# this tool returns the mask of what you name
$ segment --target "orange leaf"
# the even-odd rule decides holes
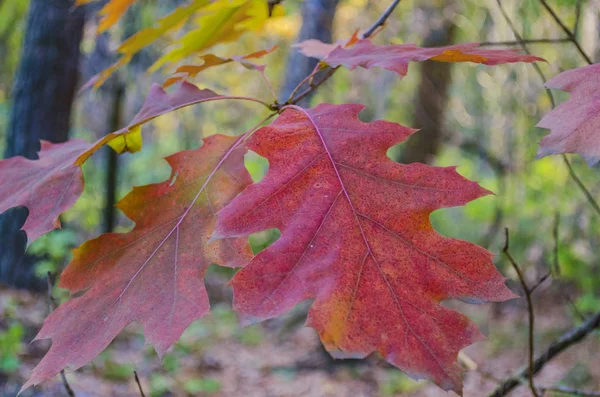
[[[172,168],[171,178],[163,183],[136,188],[117,205],[136,225],[130,232],[105,234],[84,244],[74,251],[74,258],[62,275],[60,286],[74,292],[87,290],[82,296],[71,299],[49,315],[36,339],[52,338],[51,348],[34,370],[24,389],[54,376],[67,367],[76,369],[89,362],[107,346],[125,326],[134,321],[143,325],[146,341],[154,346],[160,356],[175,342],[190,323],[209,312],[209,303],[203,281],[206,268],[213,263],[234,267],[243,266],[251,256],[246,238],[209,242],[217,212],[252,181],[243,164],[244,149],[239,146],[240,138],[217,135],[205,139],[201,149],[180,152],[167,158]]]

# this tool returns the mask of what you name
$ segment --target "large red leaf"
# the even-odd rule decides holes
[[[406,76],[409,62],[431,60],[443,62],[471,62],[489,65],[495,65],[507,63],[543,61],[543,58],[518,53],[514,50],[504,49],[499,50],[478,48],[479,43],[469,43],[433,48],[422,48],[412,44],[387,45],[381,46],[375,45],[368,39],[357,40],[353,47],[348,48],[323,43],[317,40],[308,40],[297,45],[303,54],[320,59],[327,64],[333,67],[344,66],[352,70],[359,66],[367,69],[376,66],[392,71],[401,76]]]
[[[173,170],[171,178],[163,183],[136,188],[117,205],[136,224],[132,231],[123,234],[111,233],[85,243],[74,251],[74,258],[61,277],[61,286],[74,292],[89,289],[83,296],[71,299],[62,305],[47,318],[36,339],[52,338],[52,347],[34,370],[29,380],[22,388],[37,384],[55,375],[68,366],[77,369],[91,360],[103,350],[127,324],[136,321],[143,325],[146,341],[154,346],[160,356],[175,342],[188,325],[209,311],[209,303],[203,281],[206,268],[213,263],[235,267],[243,266],[251,257],[246,239],[227,239],[220,241],[208,242],[216,219],[215,213],[252,181],[242,163],[245,150],[237,147],[241,139],[218,135],[207,138],[201,149],[180,152],[167,158]]]
[[[234,307],[246,324],[278,316],[305,299],[314,299],[307,323],[317,330],[326,348],[336,357],[363,357],[377,350],[391,363],[413,376],[430,378],[445,389],[461,390],[460,366],[455,362],[458,350],[482,338],[476,326],[464,316],[439,305],[443,299],[459,299],[471,303],[506,300],[514,297],[493,265],[491,252],[468,242],[444,237],[435,232],[429,221],[430,212],[440,208],[462,205],[489,192],[459,175],[453,167],[441,168],[418,164],[402,165],[392,161],[385,155],[389,147],[406,139],[414,130],[386,121],[363,123],[357,118],[362,105],[323,105],[310,110],[288,109],[272,124],[257,131],[250,139],[249,147],[269,160],[270,170],[262,182],[250,186],[219,213],[214,238],[241,236],[270,228],[280,228],[282,237],[259,254],[233,278]]]
[[[74,161],[84,152],[90,148],[90,144],[82,140],[72,140],[65,143],[57,144],[42,141],[38,160],[31,160],[19,156],[0,161],[0,213],[14,207],[24,206],[28,208],[29,214],[23,228],[27,235],[28,245],[40,236],[50,231],[60,227],[59,215],[71,207],[83,191],[83,178],[81,169]]]
[[[551,154],[564,153],[577,153],[583,156],[590,167],[600,162],[600,63],[589,66],[568,70],[559,74],[546,83],[546,87],[558,89],[571,93],[570,98],[543,117],[537,126],[550,129],[551,133],[541,140],[538,158]]]

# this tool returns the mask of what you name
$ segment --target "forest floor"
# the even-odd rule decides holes
[[[151,347],[144,345],[141,327],[132,324],[92,363],[66,376],[77,397],[140,396],[133,374],[134,369],[138,373],[146,396],[277,397],[315,396],[356,397],[388,396],[427,397],[456,395],[442,391],[430,382],[412,380],[375,355],[361,361],[334,361],[324,352],[314,331],[302,325],[307,304],[301,305],[286,317],[241,329],[228,303],[215,304],[210,315],[192,324],[179,341],[166,355],[161,364]],[[466,365],[464,377],[464,396],[487,396],[498,384],[497,379],[504,379],[527,363],[527,313],[521,299],[510,302],[477,306],[453,303],[448,305],[470,316],[489,338],[463,350],[461,362]],[[48,310],[47,296],[0,288],[0,350],[0,363],[4,362],[4,372],[0,371],[0,397],[13,397],[49,346],[48,340],[29,344],[42,324]],[[536,378],[537,386],[565,385],[587,390],[600,390],[600,347],[598,336],[594,334],[551,361]],[[553,286],[536,290],[536,335],[537,351],[541,351],[566,330],[574,326],[577,321]],[[67,396],[58,377],[24,393],[23,397],[44,396]],[[521,386],[511,396],[531,396],[530,390]],[[13,332],[13,340],[5,335],[11,326],[23,332]]]

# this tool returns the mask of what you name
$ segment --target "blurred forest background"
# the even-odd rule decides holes
[[[396,161],[459,166],[457,171],[496,193],[459,208],[436,211],[431,218],[439,233],[475,242],[498,254],[495,262],[513,290],[522,296],[515,272],[501,254],[505,227],[510,228],[512,256],[518,261],[530,286],[543,280],[533,295],[536,317],[535,341],[539,352],[562,333],[600,309],[600,220],[571,177],[560,155],[535,161],[538,140],[548,132],[534,126],[552,107],[541,78],[531,64],[515,64],[493,67],[425,62],[411,65],[404,80],[385,70],[339,70],[309,101],[366,104],[363,120],[385,119],[423,130],[389,152]],[[225,284],[232,271],[212,266],[206,280],[214,311],[193,324],[161,363],[151,348],[145,347],[140,327],[133,324],[99,358],[67,378],[77,396],[140,396],[133,374],[135,369],[148,396],[445,396],[444,392],[429,382],[412,380],[375,356],[363,361],[333,362],[322,349],[314,330],[303,327],[306,306],[299,307],[285,317],[242,329],[231,309],[231,291]],[[12,209],[0,217],[0,397],[14,396],[48,346],[49,341],[30,343],[48,313],[47,273],[57,275],[70,259],[71,249],[105,231],[126,231],[133,225],[112,205],[134,186],[164,181],[171,172],[163,157],[181,150],[199,147],[202,138],[217,133],[239,135],[259,120],[255,105],[240,101],[205,104],[165,115],[144,127],[144,148],[139,154],[116,157],[107,147],[85,164],[86,189],[74,208],[62,216],[63,228],[36,240],[25,257],[17,248],[24,241],[14,224],[22,209]],[[33,123],[48,97],[56,108],[70,106],[68,89],[73,91],[115,61],[118,43],[183,4],[184,0],[137,1],[111,32],[97,35],[97,12],[102,2],[74,10],[63,0],[0,0],[0,154],[36,156],[34,145],[15,152],[16,124],[10,114]],[[291,46],[300,36],[341,39],[370,26],[389,4],[383,0],[284,0],[285,15],[272,17],[261,30],[246,34],[236,42],[211,48],[208,52],[223,56],[244,54],[277,45],[279,49],[257,62],[268,64],[266,72],[283,97],[293,76],[305,68]],[[478,41],[497,47],[521,48],[495,0],[403,0],[374,42],[379,43],[415,43],[426,47]],[[527,364],[527,309],[523,298],[499,304],[472,306],[450,301],[446,304],[469,315],[489,338],[464,350],[461,360],[465,367],[465,396],[483,396],[492,391],[500,380]],[[163,82],[170,69],[148,74],[147,69],[163,53],[168,42],[160,40],[134,57],[99,89],[75,94],[69,127],[63,133],[91,141],[126,124],[139,109],[152,82]],[[549,363],[536,379],[538,384],[600,390],[600,348],[597,335],[593,335]],[[32,24],[72,24],[71,42],[81,31],[80,53],[48,53],[64,63],[30,65],[23,60],[29,10],[43,13],[54,7],[59,9],[53,22],[29,19]],[[600,1],[550,0],[550,4],[565,23],[575,31],[583,48],[595,62],[600,60]],[[206,71],[193,80],[198,86],[224,93],[270,98],[271,94],[257,73],[233,63]],[[562,39],[565,34],[537,0],[503,0],[502,5],[518,32],[526,39]],[[585,63],[571,42],[529,43],[529,51],[549,61],[538,65],[547,78]],[[41,78],[54,80],[39,90],[29,106],[18,110],[16,96],[27,83],[18,80],[19,68],[46,69]],[[600,175],[577,156],[568,156],[576,173],[596,198],[600,192]],[[59,378],[23,393],[26,397],[66,395]],[[267,172],[267,161],[251,153],[245,160],[255,181]],[[278,237],[275,230],[250,237],[256,252]],[[52,295],[64,302],[68,297],[64,290],[53,288]],[[528,397],[531,392],[522,386],[511,395]],[[557,103],[567,98],[563,93],[554,92]],[[49,47],[61,39],[46,36]]]

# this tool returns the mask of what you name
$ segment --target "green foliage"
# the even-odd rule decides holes
[[[383,396],[395,396],[404,393],[409,393],[414,392],[421,388],[424,384],[419,383],[400,372],[393,370],[386,370],[384,379],[379,384],[379,394]]]
[[[193,379],[187,380],[184,384],[184,390],[188,393],[192,395],[208,395],[218,393],[221,389],[221,384],[218,379],[210,378],[200,378],[198,379]]]
[[[24,339],[25,329],[20,323],[15,322],[9,325],[8,329],[4,331],[0,331],[0,372],[9,373],[15,372],[19,369],[21,362],[19,356],[22,353],[24,344],[23,339]]]

